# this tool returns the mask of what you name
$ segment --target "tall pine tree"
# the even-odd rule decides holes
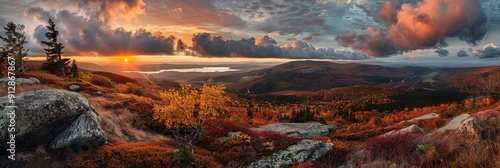
[[[63,54],[62,49],[65,47],[60,43],[58,43],[57,38],[59,34],[59,32],[56,27],[54,22],[50,19],[49,18],[48,24],[49,22],[49,25],[45,27],[49,30],[45,33],[45,37],[47,37],[48,41],[41,41],[43,45],[44,44],[47,45],[47,49],[43,49],[46,51],[47,59],[46,57],[47,62],[56,62],[57,60],[61,60],[61,54]]]
[[[24,48],[24,44],[27,44],[26,38],[24,30],[25,26],[21,24],[16,24],[10,20],[4,28],[5,30],[5,37],[1,36],[0,35],[0,39],[4,41],[7,45],[4,45],[2,53],[8,57],[11,57],[15,58],[15,63],[16,61],[15,67],[17,72],[19,72],[23,73],[25,69],[24,66],[24,59],[27,55],[28,49]]]
[[[62,59],[61,56],[64,52],[62,52],[62,49],[66,46],[63,46],[63,44],[58,42],[57,40],[59,33],[55,24],[50,18],[48,22],[50,24],[45,27],[49,30],[45,33],[46,38],[47,36],[48,41],[42,41],[42,45],[43,44],[47,45],[47,49],[43,49],[46,51],[46,56],[47,54],[46,60],[47,62],[43,65],[43,69],[47,70],[53,73],[59,74],[64,77],[65,75],[66,69],[68,69],[68,64],[70,63],[70,59],[66,58],[67,59]]]

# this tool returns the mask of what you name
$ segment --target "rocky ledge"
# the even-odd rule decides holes
[[[255,128],[251,128],[251,130],[256,131],[275,131],[285,135],[292,136],[304,139],[311,139],[318,136],[325,136],[334,134],[336,131],[337,127],[333,125],[328,125],[322,124],[318,122],[307,122],[305,123],[277,123],[265,125]]]
[[[10,124],[15,124],[15,133],[16,149],[32,149],[42,145],[46,145],[53,149],[65,148],[66,147],[96,146],[105,143],[107,139],[100,125],[98,116],[87,100],[83,95],[73,92],[54,89],[46,89],[42,90],[32,91],[19,94],[15,97],[16,108],[11,109],[8,96],[0,97],[0,140],[5,143],[10,137],[8,130]],[[15,109],[15,114],[10,111]],[[10,119],[12,115],[14,120]]]
[[[306,162],[313,162],[320,158],[326,154],[331,150],[332,150],[333,144],[329,143],[325,143],[320,141],[307,140],[303,140],[296,144],[291,146],[284,150],[273,153],[271,156],[267,156],[263,157],[247,166],[249,168],[254,168],[273,167],[275,168],[291,166],[293,163]]]

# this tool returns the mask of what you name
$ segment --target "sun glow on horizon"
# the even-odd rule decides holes
[[[122,60],[126,63],[130,62],[128,61],[130,60],[126,57]]]

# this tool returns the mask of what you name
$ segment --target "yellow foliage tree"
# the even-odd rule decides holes
[[[200,137],[203,131],[203,126],[207,119],[217,117],[225,110],[227,110],[227,105],[230,99],[225,91],[225,85],[214,85],[210,79],[200,90],[196,89],[190,85],[182,85],[180,89],[171,89],[168,91],[160,94],[162,98],[169,103],[166,105],[156,105],[154,109],[154,119],[164,123],[168,130],[169,129],[172,134],[172,138],[175,140],[185,149],[189,146],[192,154],[193,152],[194,154],[193,141]]]

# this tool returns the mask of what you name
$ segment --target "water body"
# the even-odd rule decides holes
[[[238,69],[229,69],[232,67],[205,67],[201,68],[195,68],[177,69],[164,69],[156,71],[121,71],[127,73],[132,73],[151,74],[158,74],[164,72],[182,72],[187,73],[185,72],[198,73],[213,73],[228,72],[241,71]]]

